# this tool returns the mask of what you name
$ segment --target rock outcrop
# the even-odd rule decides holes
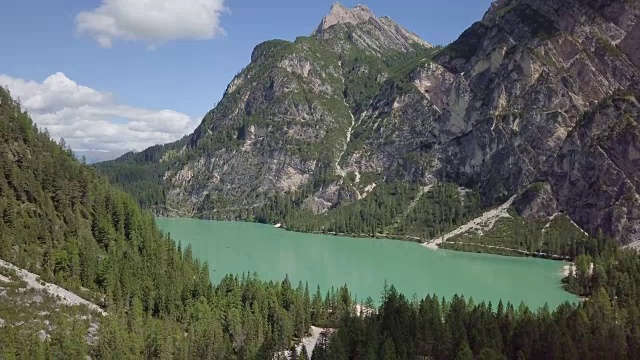
[[[524,191],[514,200],[513,205],[514,208],[519,215],[526,219],[540,219],[552,217],[557,211],[557,203],[553,193],[551,187],[548,183],[535,183],[530,186]]]
[[[329,14],[324,17],[312,35],[322,38],[329,38],[339,36],[345,33],[345,28],[351,30],[348,34],[349,38],[357,46],[380,55],[391,49],[399,51],[409,51],[416,46],[431,47],[429,43],[423,40],[417,35],[398,24],[387,16],[380,18],[376,17],[370,9],[360,3],[350,10],[336,1],[332,6]]]
[[[628,32],[620,44],[620,48],[624,53],[636,66],[640,66],[640,22],[637,22],[635,26]]]
[[[494,205],[540,181],[549,182],[561,208],[571,214],[575,222],[593,234],[600,228],[623,243],[639,240],[640,235],[636,230],[638,208],[631,188],[624,190],[624,181],[615,167],[607,167],[604,155],[594,162],[591,174],[619,179],[615,185],[622,192],[591,212],[584,210],[579,202],[567,200],[555,178],[572,174],[576,169],[565,168],[566,173],[558,175],[557,159],[572,140],[569,135],[575,132],[584,113],[619,89],[626,89],[638,82],[638,68],[628,54],[634,55],[622,42],[622,50],[617,44],[622,39],[633,37],[640,10],[640,4],[624,1],[592,2],[578,1],[509,0],[496,2],[482,20],[463,33],[459,39],[435,56],[434,61],[419,66],[408,75],[413,87],[390,86],[377,97],[360,123],[365,127],[374,126],[379,136],[368,139],[358,150],[372,158],[383,156],[384,171],[388,176],[416,181],[422,176],[434,174],[465,187],[480,186],[486,205]],[[413,153],[430,154],[431,166],[417,167],[395,161]],[[633,152],[637,143],[629,130],[624,130],[626,148],[615,149],[616,153]],[[574,196],[594,201],[600,196],[596,188],[587,187]],[[595,213],[620,203],[625,203],[612,215]],[[536,216],[546,216],[553,206],[549,202]],[[627,178],[637,177],[639,173],[628,166]],[[579,148],[589,145],[580,142]]]
[[[594,235],[600,230],[619,239],[624,243],[637,242],[640,238],[640,127],[637,122],[640,117],[640,92],[623,92],[607,99],[591,112],[587,114],[566,139],[555,161],[551,179],[560,207],[579,225]]]
[[[314,32],[314,35],[322,34],[325,31],[331,26],[339,24],[350,24],[357,25],[372,20],[377,20],[376,16],[369,9],[369,8],[361,4],[356,5],[353,9],[348,9],[338,2],[335,2],[331,7],[330,13],[324,17]]]

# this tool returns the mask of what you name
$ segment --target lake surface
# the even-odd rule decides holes
[[[517,306],[523,300],[530,308],[538,308],[547,302],[552,308],[565,301],[577,302],[577,297],[563,290],[560,283],[563,262],[540,259],[508,257],[493,255],[429,249],[416,243],[392,240],[352,238],[291,232],[268,225],[237,222],[226,222],[179,218],[156,218],[157,224],[176,241],[181,241],[183,248],[188,244],[192,245],[194,257],[208,262],[212,280],[215,284],[226,274],[258,273],[260,279],[281,281],[287,273],[295,287],[299,281],[308,282],[311,293],[319,284],[324,295],[328,288],[347,284],[353,295],[360,299],[370,296],[378,302],[385,279],[410,299],[415,294],[420,298],[432,293],[449,298],[456,294],[463,294],[467,298],[473,296],[475,302],[490,301],[496,306],[499,299],[512,302]]]

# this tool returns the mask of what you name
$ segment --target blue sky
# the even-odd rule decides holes
[[[308,35],[328,12],[333,1],[255,0],[165,0],[179,7],[159,9],[155,0],[73,0],[61,1],[19,0],[5,3],[0,14],[0,43],[4,44],[0,57],[0,82],[7,84],[13,94],[19,96],[38,124],[49,127],[53,137],[64,136],[74,149],[101,149],[116,153],[178,138],[192,129],[200,119],[220,98],[228,83],[238,71],[248,63],[253,47],[262,41],[277,38],[291,40],[300,35]],[[474,22],[480,19],[490,4],[489,0],[418,1],[414,0],[341,1],[348,8],[360,2],[365,4],[378,16],[388,16],[433,44],[448,44]],[[167,110],[159,115],[165,122],[152,123],[155,116],[162,110]],[[118,134],[125,134],[126,140],[118,141]],[[113,124],[124,126],[131,122],[126,130]],[[73,112],[73,105],[83,110]]]

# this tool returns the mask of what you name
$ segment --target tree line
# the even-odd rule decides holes
[[[638,305],[640,286],[640,258],[636,251],[619,249],[613,242],[608,242],[604,249],[596,253],[583,254],[578,257],[575,270],[564,280],[567,290],[587,298],[578,304],[564,303],[554,310],[545,306],[534,311],[525,305],[481,303],[456,295],[450,301],[433,295],[420,300],[409,300],[392,287],[383,292],[382,304],[376,313],[365,317],[350,314],[344,317],[335,333],[325,336],[316,347],[312,356],[313,360],[334,359],[585,359],[640,359],[640,309]]]

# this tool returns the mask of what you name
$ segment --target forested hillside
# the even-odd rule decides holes
[[[112,187],[91,168],[76,160],[61,140],[59,145],[51,140],[47,132],[37,129],[28,115],[3,87],[0,93],[0,258],[40,275],[41,279],[59,284],[102,306],[110,314],[104,317],[94,313],[91,321],[99,323],[98,342],[87,345],[85,338],[89,325],[86,316],[67,306],[56,305],[54,297],[43,302],[63,315],[57,316],[42,313],[42,296],[35,293],[25,300],[25,288],[11,271],[0,267],[0,301],[9,307],[0,306],[0,358],[84,358],[85,354],[101,359],[175,358],[224,359],[266,358],[271,353],[289,348],[292,340],[304,336],[311,324],[332,325],[351,305],[351,297],[346,289],[311,295],[302,284],[293,288],[286,278],[282,283],[262,282],[254,276],[240,278],[228,277],[215,287],[210,283],[208,266],[194,259],[190,248],[182,249],[156,228],[152,214],[141,211],[128,195]],[[28,305],[32,299],[41,306]]]

